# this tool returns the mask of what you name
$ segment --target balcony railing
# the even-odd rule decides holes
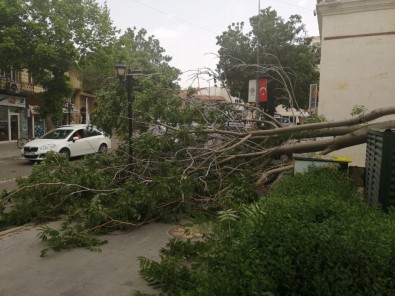
[[[34,90],[34,85],[30,83],[24,82],[11,81],[11,80],[1,77],[0,78],[0,91],[9,93],[10,94],[33,94],[35,89]]]

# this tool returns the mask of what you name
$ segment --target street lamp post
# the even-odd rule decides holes
[[[133,82],[132,80],[133,78],[131,74],[131,69],[129,68],[128,67],[126,77],[127,97],[128,107],[127,105],[128,123],[128,161],[129,165],[131,165],[133,161],[133,153],[132,142],[133,130],[132,109],[132,105],[133,101],[132,92]]]
[[[127,100],[128,104],[127,112],[128,120],[128,164],[131,165],[133,161],[133,156],[132,139],[133,133],[132,106],[134,97],[133,96],[133,78],[141,75],[141,70],[137,69],[133,70],[121,64],[117,64],[115,67],[119,79],[122,80],[126,77]]]

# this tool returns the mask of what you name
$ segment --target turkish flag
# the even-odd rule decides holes
[[[266,102],[268,101],[267,88],[267,79],[260,79],[259,82],[258,86],[259,94],[259,102]]]

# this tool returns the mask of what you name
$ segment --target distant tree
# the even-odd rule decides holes
[[[102,7],[92,0],[65,0],[51,1],[33,0],[29,1],[9,0],[0,0],[2,22],[0,24],[0,52],[3,60],[9,60],[8,65],[0,64],[2,66],[18,68],[27,68],[34,78],[36,83],[40,84],[45,88],[41,96],[40,113],[45,116],[48,129],[54,128],[53,118],[60,115],[64,99],[69,97],[72,93],[69,83],[68,72],[76,68],[78,64],[88,54],[95,52],[109,44],[115,37],[115,29],[112,25],[106,5]]]
[[[133,118],[135,129],[146,131],[149,125],[161,121],[170,124],[174,121],[174,108],[180,104],[180,100],[177,96],[180,89],[176,82],[180,73],[178,69],[170,66],[171,57],[166,55],[164,49],[160,46],[159,41],[152,36],[147,35],[147,31],[143,29],[130,28],[102,53],[106,53],[100,56],[95,55],[84,63],[81,68],[81,79],[86,87],[96,88],[98,104],[91,116],[92,122],[101,127],[109,133],[115,130],[118,136],[126,135],[127,127],[127,98],[125,81],[119,81],[114,72],[114,64],[121,63],[132,69],[141,69],[142,76],[133,80],[134,113]],[[90,72],[97,74],[93,77]]]
[[[14,69],[19,70],[26,66],[26,62],[23,58],[22,47],[27,47],[27,41],[22,31],[26,30],[24,20],[27,16],[24,12],[20,0],[0,0],[0,56],[2,57],[0,60],[0,69],[7,70]],[[24,41],[26,43],[21,47]]]
[[[293,14],[286,23],[275,11],[269,7],[260,11],[259,15],[250,18],[251,32],[244,33],[244,23],[234,23],[228,27],[228,31],[217,37],[217,43],[220,47],[219,52],[219,62],[217,66],[220,76],[230,89],[232,94],[239,94],[246,101],[248,94],[248,83],[250,79],[263,78],[268,78],[268,92],[269,102],[263,105],[266,112],[273,114],[276,106],[281,104],[303,108],[308,105],[309,91],[309,84],[318,82],[317,64],[319,53],[316,47],[311,46],[311,38],[307,37],[305,27],[302,23],[301,17]],[[283,77],[288,77],[284,81]]]

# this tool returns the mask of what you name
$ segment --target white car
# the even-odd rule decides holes
[[[21,150],[22,157],[32,162],[45,160],[45,154],[50,151],[56,152],[62,154],[67,159],[88,154],[108,152],[106,151],[111,148],[111,141],[109,137],[91,125],[85,125],[78,124],[76,125],[66,125],[51,131],[38,138],[26,143]]]

